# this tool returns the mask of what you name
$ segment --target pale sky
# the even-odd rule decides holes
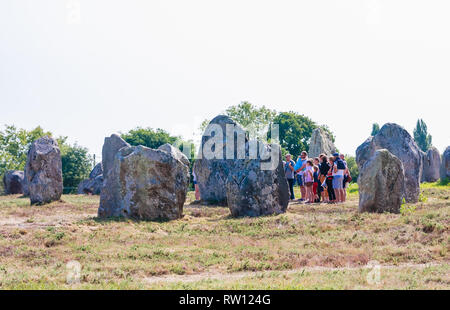
[[[433,138],[433,144],[442,152],[450,143],[448,126],[450,98],[450,1],[374,0],[331,1],[195,0],[128,1],[122,0],[1,0],[0,5],[0,127],[9,123],[28,130],[38,125],[59,135],[69,136],[69,142],[77,142],[100,157],[104,137],[114,132],[125,132],[137,126],[161,128],[187,139],[194,137],[202,120],[212,118],[230,106],[245,100],[280,111],[296,111],[310,117],[318,123],[328,125],[336,136],[336,145],[344,153],[354,154],[356,149],[370,134],[372,123],[395,122],[405,127],[411,134],[418,118],[423,118]]]

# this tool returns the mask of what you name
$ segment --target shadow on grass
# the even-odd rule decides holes
[[[101,224],[114,223],[126,223],[130,222],[137,223],[166,223],[174,220],[167,219],[163,219],[145,220],[135,218],[119,217],[109,217],[103,218],[96,216],[86,219],[88,220],[92,220],[97,223]]]
[[[226,202],[220,201],[200,201],[199,205],[207,207],[226,207],[228,206]]]
[[[23,196],[25,195],[17,196],[21,194],[12,194],[0,193],[0,197],[5,198],[22,199],[29,199],[29,196]]]
[[[350,206],[350,201],[343,204],[336,204],[320,203],[308,204],[296,203],[290,204],[288,208],[288,212],[292,214],[306,214],[310,213],[315,214],[328,214],[326,215],[335,214],[343,214],[355,211],[357,211],[357,206],[351,205]]]

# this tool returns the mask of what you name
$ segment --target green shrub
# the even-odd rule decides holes
[[[407,205],[406,203],[402,203],[401,208],[400,206],[400,211],[401,215],[406,216],[411,214],[415,211],[417,207],[412,205]]]
[[[418,200],[420,202],[425,202],[429,199],[422,193],[420,193]]]
[[[442,186],[448,186],[450,182],[450,179],[449,178],[445,178],[443,179],[442,179],[438,182],[437,183]]]
[[[63,184],[65,189],[65,193],[71,193],[75,192],[80,182],[88,177],[90,172],[92,168],[92,157],[88,154],[88,150],[76,144],[72,146],[64,143],[60,143],[62,164]]]

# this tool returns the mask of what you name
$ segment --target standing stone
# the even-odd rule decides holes
[[[448,146],[442,156],[442,159],[440,173],[440,177],[442,181],[448,178],[450,178],[450,146]]]
[[[182,217],[184,203],[186,198],[189,182],[189,167],[181,160],[176,158],[173,154],[160,149],[156,150],[142,146],[121,148],[115,157],[113,165],[108,176],[109,186],[108,191],[115,200],[113,204],[102,207],[108,212],[98,212],[103,216],[121,216],[141,220],[172,220]]]
[[[28,152],[26,167],[26,174],[31,204],[44,204],[59,200],[62,194],[63,189],[62,166],[60,151],[56,140],[47,136],[33,142]]]
[[[99,164],[96,164],[92,171],[91,171],[89,175],[89,179],[94,179],[99,176],[102,175],[103,175],[102,163],[97,163]]]
[[[364,143],[360,145],[356,151],[356,161],[360,170],[362,169],[365,164],[374,154],[377,149],[386,149],[391,153],[400,159],[403,165],[405,176],[405,186],[404,197],[406,202],[413,203],[417,202],[420,194],[420,184],[422,168],[422,158],[421,151],[409,133],[402,127],[396,124],[390,123],[386,123],[376,135],[368,138]]]
[[[26,172],[26,168],[24,171],[24,177],[22,185],[23,195],[23,196],[28,197],[29,197],[29,193],[28,180]]]
[[[6,172],[3,178],[5,193],[9,195],[12,194],[21,194],[23,193],[24,173],[23,171],[11,170]]]
[[[103,184],[103,177],[102,164],[98,163],[93,169],[90,174],[88,179],[84,180],[79,184],[78,189],[78,194],[85,194],[100,195],[102,186]]]
[[[338,152],[328,132],[319,127],[313,130],[310,143],[308,155],[311,158],[317,157],[324,152],[327,156],[331,156],[332,154]]]
[[[79,184],[78,189],[78,194],[83,194],[100,195],[103,184],[103,175],[99,175],[93,179],[88,179],[84,180]]]
[[[112,189],[112,180],[110,177],[114,163],[115,157],[119,150],[124,147],[129,147],[130,145],[126,142],[117,134],[112,134],[111,136],[105,138],[104,143],[102,150],[102,161],[103,179],[103,183],[100,195],[100,205],[98,211],[98,217],[108,217],[113,216],[113,210],[119,209],[117,203],[119,199],[116,194]]]
[[[233,217],[248,216],[253,217],[258,216],[285,213],[289,202],[289,190],[287,181],[285,177],[281,155],[281,149],[279,145],[263,145],[265,154],[275,157],[274,165],[269,169],[262,169],[262,164],[268,160],[260,159],[266,156],[260,156],[256,159],[237,160],[227,180],[226,189],[228,207]]]
[[[168,153],[175,158],[183,163],[188,166],[190,165],[190,163],[186,155],[183,153],[177,148],[168,143],[167,143],[157,148],[164,151]]]
[[[226,192],[226,185],[228,177],[238,156],[237,151],[238,135],[244,145],[249,140],[243,128],[226,115],[219,115],[212,120],[207,127],[202,137],[201,146],[198,158],[195,162],[193,169],[197,177],[197,181],[202,201],[213,204],[226,204],[227,195]],[[230,145],[233,150],[233,154],[227,154],[226,150],[227,144],[227,138],[226,131],[227,125],[234,127],[235,131],[234,138],[234,145]],[[218,142],[222,141],[222,146],[212,145],[206,142],[217,138]],[[211,156],[211,152],[215,152],[216,156]]]
[[[201,158],[195,162],[194,169],[199,187],[202,200],[212,203],[223,203],[227,204],[233,216],[258,216],[272,214],[278,214],[286,211],[289,201],[289,190],[287,181],[285,177],[281,156],[281,149],[279,145],[266,145],[259,141],[249,139],[243,128],[227,116],[219,115],[210,122],[202,138],[200,153]]]
[[[440,170],[441,160],[439,151],[435,147],[431,147],[426,153],[422,152],[423,164],[422,177],[421,181],[424,182],[435,182],[439,179],[440,175]]]
[[[374,155],[365,163],[361,170],[358,178],[359,194],[359,212],[374,212],[381,213],[386,212],[399,213],[402,200],[405,183],[404,171],[402,162],[395,156],[385,149],[380,149],[375,151]]]
[[[78,186],[77,191],[78,194],[92,194],[92,192],[88,189],[89,185],[89,182],[92,180],[90,179],[86,179],[82,181],[81,181]]]

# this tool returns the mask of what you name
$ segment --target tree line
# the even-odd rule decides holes
[[[239,104],[228,107],[223,113],[238,123],[254,137],[270,142],[270,124],[279,124],[279,142],[281,146],[283,156],[288,153],[292,154],[295,160],[303,150],[309,151],[309,143],[313,130],[320,127],[327,131],[334,143],[335,136],[327,126],[318,124],[308,117],[293,111],[283,112],[278,112],[264,106],[258,107],[245,100]],[[4,129],[0,131],[0,177],[8,170],[23,170],[26,163],[28,149],[33,141],[46,135],[54,137],[52,133],[43,129],[39,126],[31,130],[20,129],[13,125],[5,125]],[[89,154],[88,149],[77,144],[70,145],[64,135],[55,138],[59,145],[61,152],[63,176],[63,182],[66,192],[74,192],[81,181],[87,178],[95,163],[93,155]],[[164,129],[158,129],[137,127],[125,133],[121,133],[122,138],[131,145],[141,145],[152,148],[157,148],[166,143],[175,144],[182,149],[182,145],[188,143],[192,145],[191,168],[193,163],[195,148],[192,141],[183,141],[182,137],[172,135]],[[414,133],[414,139],[421,149],[425,151],[431,147],[432,137],[428,134],[426,123],[422,120],[418,120]],[[353,180],[357,180],[359,173],[354,156],[347,155],[346,158]],[[210,120],[204,120],[199,128],[199,134],[203,133]],[[371,134],[375,135],[380,129],[379,125],[374,123]]]
[[[422,151],[427,152],[432,146],[432,137],[428,132],[426,123],[421,119],[418,119],[416,126],[413,131],[413,136],[414,140],[418,146]],[[373,136],[377,134],[380,130],[380,127],[378,123],[374,123],[373,122],[371,135]]]
[[[87,178],[93,166],[93,157],[88,153],[88,149],[77,144],[71,145],[67,143],[67,137],[63,136],[55,137],[50,131],[45,131],[39,126],[31,130],[27,130],[18,128],[13,125],[6,125],[4,129],[0,131],[0,177],[9,170],[24,170],[27,158],[28,150],[32,142],[42,137],[47,136],[53,137],[57,140],[61,153],[63,177],[63,184],[67,192],[73,192],[81,181]]]

